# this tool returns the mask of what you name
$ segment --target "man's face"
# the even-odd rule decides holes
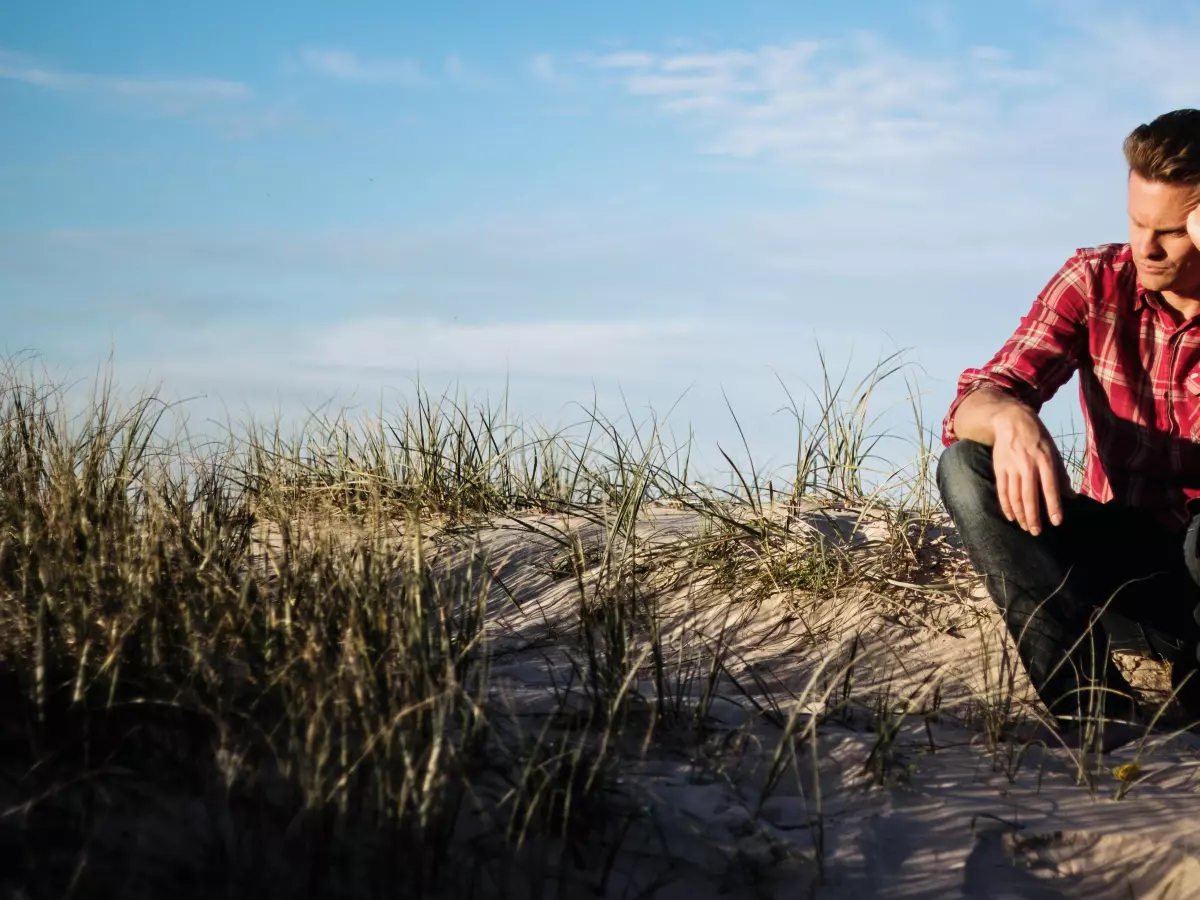
[[[1130,220],[1130,241],[1139,278],[1143,287],[1155,291],[1169,291],[1192,296],[1200,289],[1200,252],[1186,230],[1188,214],[1200,203],[1200,187],[1151,182],[1132,172],[1129,179],[1128,213]]]

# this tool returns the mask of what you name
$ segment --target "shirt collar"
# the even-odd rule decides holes
[[[1134,307],[1135,311],[1141,310],[1147,306],[1156,310],[1161,308],[1161,298],[1157,292],[1144,288],[1139,279],[1135,280],[1135,290]]]

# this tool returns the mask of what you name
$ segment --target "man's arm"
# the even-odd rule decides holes
[[[1041,532],[1041,501],[1044,496],[1047,516],[1053,525],[1062,522],[1061,496],[1071,489],[1061,457],[1038,414],[1042,405],[1072,376],[1087,348],[1088,304],[1094,280],[1090,266],[1094,257],[1080,253],[1067,262],[1043,290],[1020,326],[986,366],[965,371],[959,381],[959,391],[944,422],[943,441],[948,445],[963,437],[992,447],[1000,504],[1006,517],[1034,535]]]
[[[997,420],[1022,413],[1038,416],[1031,408],[1008,392],[986,384],[965,397],[957,410],[954,420],[954,429],[958,438],[975,441],[991,447],[995,445]]]
[[[959,406],[955,418],[955,429],[959,437],[992,446],[999,500],[1004,516],[1036,536],[1041,530],[1040,499],[1044,496],[1046,516],[1054,526],[1062,523],[1062,496],[1072,492],[1064,464],[1051,436],[1035,411],[1009,393],[992,387],[981,387],[965,398]]]
[[[1187,219],[1187,226],[1189,234],[1197,248],[1200,249],[1200,204],[1192,210]]]

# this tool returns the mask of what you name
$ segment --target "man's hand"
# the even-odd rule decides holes
[[[996,414],[993,420],[994,435],[993,462],[1001,508],[1007,519],[1018,523],[1021,528],[1037,536],[1041,531],[1041,503],[1044,497],[1046,515],[1053,525],[1062,524],[1062,496],[1073,494],[1062,459],[1052,439],[1037,415],[1026,406],[1012,403]]]
[[[1188,217],[1187,222],[1188,233],[1196,247],[1200,250],[1200,204],[1192,210]]]

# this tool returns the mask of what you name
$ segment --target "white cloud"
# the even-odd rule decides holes
[[[545,376],[592,377],[649,376],[687,360],[711,359],[720,346],[728,346],[728,330],[695,321],[677,319],[615,322],[553,321],[471,324],[391,317],[346,320],[326,330],[317,339],[311,358],[316,365],[340,368],[437,372],[449,374],[528,374]]]
[[[565,87],[573,83],[572,79],[562,72],[554,55],[549,53],[539,53],[531,58],[528,65],[529,72],[535,80],[544,85],[557,88]]]
[[[1012,92],[1053,82],[1052,76],[1040,70],[1008,67],[996,48],[978,48],[963,59],[923,58],[902,54],[867,34],[848,41],[802,41],[756,48],[668,54],[625,52],[598,58],[597,68],[622,71],[621,82],[630,95],[655,98],[663,110],[690,120],[708,135],[706,151],[746,158],[760,157],[846,166],[965,153],[977,146],[982,128]]]
[[[116,76],[74,72],[46,65],[25,54],[0,51],[0,77],[53,91],[91,93],[151,106],[163,112],[181,114],[206,105],[244,100],[251,96],[251,89],[241,82],[211,77],[160,77]]]
[[[472,90],[479,90],[484,91],[493,90],[498,86],[495,79],[468,66],[458,54],[449,54],[443,62],[443,70],[448,80],[454,84]]]
[[[338,49],[303,48],[298,55],[301,64],[311,72],[337,80],[367,84],[390,85],[409,87],[419,87],[428,84],[430,80],[415,61],[404,59],[378,60],[364,60],[354,52]]]
[[[1131,98],[1136,102],[1169,108],[1200,106],[1200,66],[1195,63],[1197,56],[1197,37],[1200,33],[1200,9],[1194,4],[1181,4],[1172,22],[1153,24],[1130,15],[1127,10],[1105,16],[1079,16],[1078,35],[1061,56],[1061,67],[1076,85],[1125,100]]]
[[[972,48],[971,55],[977,59],[995,62],[1001,62],[1010,58],[1011,54],[1006,49],[988,45],[980,45]]]
[[[232,111],[209,117],[208,124],[215,130],[229,139],[240,140],[251,139],[267,133],[282,131],[301,132],[310,134],[327,132],[328,123],[309,116],[293,104],[278,104],[236,112]]]
[[[1180,62],[1194,56],[1194,35],[1200,33],[1200,11],[1179,10],[1169,24],[1118,8],[1096,13],[1065,1],[1043,25],[1041,35],[1016,54],[1008,46],[976,45],[918,55],[896,49],[870,33],[819,41],[805,40],[755,47],[721,46],[652,52],[630,48],[590,58],[591,69],[614,81],[635,101],[652,103],[698,138],[700,151],[749,162],[785,164],[818,187],[853,183],[888,191],[922,184],[932,192],[951,168],[960,176],[1006,168],[1006,178],[1022,170],[1047,172],[1072,156],[1090,167],[1120,156],[1111,152],[1131,126],[1173,107],[1194,105],[1200,94],[1200,68]],[[937,2],[923,6],[921,13],[938,32],[948,31],[947,5]]]
[[[417,61],[410,59],[366,59],[351,50],[310,47],[299,50],[296,57],[304,70],[335,80],[351,83],[412,88],[426,87],[438,82],[478,91],[493,90],[498,86],[496,79],[468,65],[460,55],[453,53],[447,54],[442,60],[440,76],[431,75]]]
[[[607,54],[598,58],[595,63],[600,68],[624,69],[637,68],[647,68],[653,66],[655,62],[654,55],[643,52],[631,52],[626,51]]]
[[[134,396],[160,386],[162,399],[186,401],[170,413],[171,424],[185,417],[195,438],[220,437],[226,424],[238,425],[250,418],[264,426],[279,420],[284,431],[305,427],[310,410],[323,419],[346,409],[352,422],[381,413],[393,424],[398,405],[410,406],[419,388],[436,399],[443,393],[470,408],[495,407],[504,399],[512,421],[540,422],[555,429],[585,421],[594,401],[603,416],[625,428],[628,415],[644,424],[652,410],[670,445],[694,436],[690,467],[695,474],[713,475],[727,467],[715,448],[718,444],[738,458],[741,438],[725,406],[728,400],[749,435],[759,467],[786,466],[794,457],[794,426],[789,415],[778,412],[787,399],[774,374],[778,371],[800,403],[812,407],[806,386],[818,386],[822,372],[814,347],[819,343],[827,351],[836,377],[849,364],[851,384],[894,347],[873,334],[869,341],[852,342],[845,332],[819,335],[807,329],[792,334],[787,344],[769,342],[750,324],[684,319],[482,323],[464,326],[445,319],[351,318],[330,325],[289,321],[267,331],[247,327],[238,317],[190,329],[159,328],[150,343],[126,332],[97,354],[95,345],[76,351],[69,380],[84,380],[115,351],[114,379],[121,390]],[[895,406],[909,426],[904,380],[896,377],[871,397],[874,413]]]
[[[928,2],[920,4],[917,9],[918,19],[935,35],[944,39],[953,37],[955,33],[955,24],[946,0],[935,0],[935,2]]]

